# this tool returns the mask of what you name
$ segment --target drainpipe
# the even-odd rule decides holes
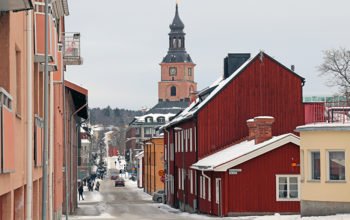
[[[48,182],[48,157],[49,131],[48,125],[49,116],[48,118],[49,108],[48,110],[49,104],[49,93],[48,89],[49,83],[48,58],[49,42],[49,30],[48,3],[49,5],[48,0],[45,0],[45,57],[44,80],[44,138],[43,161],[42,185],[42,220],[46,220],[47,218],[48,200],[47,196]]]
[[[27,148],[26,169],[27,167],[26,190],[26,220],[32,220],[32,208],[33,200],[32,202],[33,194],[33,175],[32,171],[33,167],[33,144],[32,140],[33,134],[33,95],[32,97],[33,91],[33,67],[32,69],[33,62],[32,58],[34,57],[32,53],[33,49],[33,32],[32,28],[33,24],[33,15],[32,10],[28,10],[26,15],[27,19],[27,25],[26,29],[27,37],[27,92],[27,138],[26,142]]]
[[[73,133],[75,129],[72,128],[72,120],[73,116],[74,116],[85,107],[86,107],[88,103],[86,103],[83,105],[78,109],[70,115],[70,131],[71,135],[70,144],[70,148],[71,152],[70,157],[70,164],[71,172],[70,174],[71,180],[72,182],[73,172]],[[71,187],[70,190],[70,192],[73,186],[74,188],[74,184],[76,184],[77,183],[71,183]]]
[[[65,207],[66,212],[65,214],[66,220],[68,220],[69,210],[69,198],[68,183],[69,185],[68,176],[68,168],[67,170],[68,164],[68,153],[66,137],[66,117],[67,119],[66,110],[66,99],[65,97],[66,93],[64,71],[62,71],[62,83],[63,101],[63,142],[64,152],[65,158],[64,156],[65,162],[65,194],[66,192],[65,198],[66,196]]]
[[[208,194],[208,199],[210,194],[210,203],[211,203],[211,180],[210,177],[205,174],[203,169],[201,170],[202,172],[202,176],[204,176],[207,180],[208,178],[208,189],[209,187]],[[212,208],[211,204],[210,205],[210,214],[212,209]]]
[[[167,159],[166,157],[167,162],[167,166],[165,182],[166,182],[165,187],[165,192],[166,200],[168,200],[168,194],[170,195],[172,193],[168,193],[169,190],[169,180],[168,182],[169,175],[170,159],[170,151],[171,151],[169,143],[170,143],[169,140],[170,134],[169,136],[169,131],[165,130],[167,129],[165,127],[164,130],[167,134]],[[167,201],[163,201],[163,203],[168,203]]]
[[[53,72],[51,72],[50,75],[51,75],[50,78],[50,134],[49,153],[50,157],[49,162],[50,163],[49,170],[49,215],[49,219],[53,220],[53,212],[54,214],[53,205],[53,166],[54,154],[53,150],[54,138],[54,128],[53,130],[54,122],[54,99],[53,80]]]

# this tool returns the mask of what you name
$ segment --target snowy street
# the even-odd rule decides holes
[[[164,204],[154,203],[152,200],[150,195],[144,193],[142,189],[137,188],[136,183],[130,180],[126,180],[126,187],[114,187],[114,181],[108,179],[101,181],[100,191],[89,192],[85,187],[84,196],[85,201],[79,201],[79,206],[75,215],[68,218],[74,220],[78,219],[115,220],[138,220],[162,220],[185,219],[204,219],[217,220],[221,219],[244,220],[294,220],[301,219],[299,215],[285,216],[281,216],[277,214],[273,216],[262,216],[258,217],[254,216],[248,217],[230,217],[220,218],[203,215],[184,213],[178,210],[172,208]],[[350,215],[337,215],[339,216],[318,217],[302,218],[308,220],[350,220]]]

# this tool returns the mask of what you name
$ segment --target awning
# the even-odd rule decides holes
[[[220,151],[206,157],[200,160],[191,166],[192,169],[208,171],[224,172],[233,167],[252,159],[275,149],[284,145],[288,143],[293,143],[299,146],[300,142],[299,138],[293,134],[289,133],[274,137],[266,141],[256,145],[254,140],[248,141],[244,141],[238,144],[233,145]]]
[[[75,109],[78,109],[87,103],[88,103],[88,90],[79,86],[68,81],[65,81],[65,87],[69,89],[71,92],[73,100],[75,107]],[[86,106],[80,110],[77,114],[80,117],[86,119],[88,118],[88,106]]]
[[[33,9],[33,5],[31,0],[1,0],[0,3],[0,11],[17,11],[28,10]]]

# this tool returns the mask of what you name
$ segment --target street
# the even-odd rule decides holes
[[[205,218],[212,219],[221,219],[211,217],[201,216],[194,214],[183,213],[178,210],[170,208],[166,205],[153,202],[151,196],[143,192],[143,190],[136,187],[136,182],[130,180],[126,180],[126,187],[114,187],[114,181],[108,179],[101,181],[100,192],[96,191],[91,192],[87,191],[84,191],[84,201],[79,201],[78,209],[75,216],[70,216],[70,219],[97,219],[101,220],[106,219],[141,219],[145,220],[162,219],[162,220],[169,219],[201,219]]]

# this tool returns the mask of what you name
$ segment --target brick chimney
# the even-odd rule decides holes
[[[275,120],[273,117],[269,116],[259,116],[254,118],[254,121],[256,125],[255,144],[258,144],[263,142],[272,138],[272,125]]]
[[[247,124],[249,131],[248,141],[254,140],[256,135],[256,131],[257,129],[256,124],[254,120],[255,119],[249,119],[248,121],[247,119]]]
[[[195,102],[198,97],[198,92],[194,91],[191,91],[190,94],[190,99],[189,104],[193,103],[194,102]]]

